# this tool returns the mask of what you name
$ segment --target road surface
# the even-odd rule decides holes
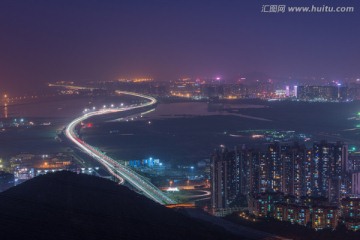
[[[125,181],[131,185],[140,192],[147,197],[158,203],[166,205],[167,204],[175,204],[176,202],[142,176],[131,169],[116,161],[94,147],[80,139],[76,131],[76,126],[85,120],[92,117],[101,115],[127,111],[151,106],[156,104],[156,99],[152,97],[136,93],[120,91],[115,91],[119,94],[124,94],[143,98],[148,100],[148,102],[133,106],[118,108],[106,108],[96,111],[89,112],[75,119],[66,127],[65,132],[66,137],[83,151],[101,164],[116,178],[122,183]]]

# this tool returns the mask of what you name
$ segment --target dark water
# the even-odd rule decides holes
[[[93,97],[85,96],[61,96],[46,98],[42,98],[35,102],[24,102],[20,104],[9,105],[5,108],[4,106],[0,106],[0,120],[6,117],[9,118],[21,117],[32,118],[37,118],[41,117],[46,118],[65,118],[69,121],[77,116],[81,114],[84,108],[91,108],[94,106],[100,108],[105,104],[109,105],[113,103],[116,107],[121,103],[127,103],[138,102],[140,98],[129,96],[125,96],[97,96]]]
[[[0,130],[0,157],[8,158],[20,153],[30,153],[39,154],[54,153],[66,151],[66,146],[54,139],[60,131],[73,119],[81,115],[84,108],[95,106],[100,109],[104,104],[114,104],[118,105],[121,103],[129,104],[134,101],[138,101],[138,98],[121,96],[113,97],[97,96],[96,98],[83,96],[78,97],[68,96],[70,97],[62,96],[56,98],[42,99],[37,102],[31,102],[8,106],[8,108],[0,107],[0,122],[6,123],[11,122],[16,118],[24,118],[25,120],[34,122],[36,126],[29,127],[9,128],[4,131]],[[39,125],[44,122],[51,122],[51,126],[45,126]]]
[[[258,143],[241,132],[245,130],[293,130],[299,133],[312,134],[312,140],[326,139],[331,141],[342,140],[360,147],[360,130],[355,126],[360,124],[360,120],[347,120],[360,112],[360,102],[344,103],[309,103],[287,102],[260,102],[237,105],[226,105],[225,108],[232,111],[209,111],[206,103],[187,103],[160,104],[157,109],[140,120],[125,122],[102,123],[82,132],[86,141],[105,150],[109,154],[121,160],[141,159],[152,157],[160,158],[162,161],[174,163],[194,163],[200,160],[208,158],[213,149],[224,143],[228,147],[245,144],[256,144]],[[54,124],[50,126],[40,126],[29,128],[14,129],[4,132],[0,132],[0,157],[23,153],[48,153],[64,151],[64,145],[55,140],[56,132],[60,130],[94,100],[83,98],[83,99],[59,101],[37,104],[32,104],[10,107],[12,117],[23,117],[28,118],[36,122],[50,121]],[[122,98],[111,99],[105,98],[97,101],[98,105],[111,101],[115,103],[130,101]]]
[[[10,129],[4,132],[0,132],[0,157],[10,158],[12,156],[22,153],[47,154],[53,153],[60,152],[64,151],[64,146],[55,140],[57,133],[61,128],[62,124],[62,120],[54,122],[53,120],[53,125],[49,126],[37,126],[29,128],[22,127]],[[38,120],[41,121],[41,119],[34,118],[34,121]]]
[[[265,102],[266,107],[250,106],[232,109],[231,113],[226,111],[218,112],[208,112],[206,103],[183,103],[159,105],[156,111],[146,116],[146,118],[141,120],[125,122],[105,123],[83,131],[84,139],[90,143],[103,149],[110,155],[122,160],[139,159],[150,157],[160,158],[162,161],[176,163],[193,163],[209,157],[210,153],[221,144],[231,147],[244,144],[256,144],[247,137],[234,137],[229,133],[238,133],[244,130],[268,129],[285,130],[293,130],[300,133],[312,134],[314,140],[326,139],[330,141],[341,140],[355,145],[359,144],[359,136],[360,130],[354,128],[360,121],[347,119],[356,115],[360,110],[360,102],[344,103],[309,103],[287,102]],[[147,124],[150,119],[151,124]]]

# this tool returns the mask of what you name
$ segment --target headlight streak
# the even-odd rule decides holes
[[[65,132],[66,137],[78,146],[80,149],[103,165],[114,177],[118,179],[121,185],[125,181],[129,182],[130,184],[149,198],[161,204],[175,204],[177,202],[167,196],[159,189],[143,177],[131,169],[121,164],[98,150],[94,147],[88,144],[79,138],[75,130],[76,126],[85,120],[91,117],[99,115],[112,113],[132,110],[135,109],[142,108],[156,104],[156,99],[152,97],[137,93],[120,91],[116,91],[117,94],[124,94],[138,97],[146,99],[150,101],[148,102],[134,106],[125,107],[108,109],[104,108],[97,111],[87,113],[79,117],[74,120],[66,127]]]

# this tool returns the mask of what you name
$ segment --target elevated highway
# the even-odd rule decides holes
[[[151,106],[155,106],[157,102],[155,98],[141,94],[130,92],[116,91],[117,94],[124,94],[141,98],[148,100],[144,103],[127,107],[103,109],[87,113],[75,119],[66,126],[65,133],[66,137],[84,152],[97,161],[115,177],[122,183],[125,181],[131,185],[140,192],[147,197],[158,203],[166,205],[169,204],[176,204],[176,202],[170,198],[163,192],[142,176],[128,167],[121,164],[89,144],[80,139],[78,134],[76,131],[76,127],[84,121],[91,118],[103,115],[110,115],[122,112],[130,112],[135,109],[146,109]]]

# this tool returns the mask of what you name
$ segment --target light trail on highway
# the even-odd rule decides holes
[[[142,176],[126,166],[118,162],[92,146],[80,139],[76,131],[76,126],[85,120],[91,117],[119,112],[123,112],[135,109],[145,108],[156,104],[156,99],[152,97],[141,94],[130,92],[120,91],[116,91],[117,94],[124,94],[146,99],[148,100],[148,102],[133,106],[118,108],[111,108],[107,109],[105,108],[100,110],[87,113],[75,119],[66,127],[65,132],[66,137],[83,151],[97,161],[115,177],[122,183],[127,182],[144,195],[152,200],[161,204],[176,204],[176,201],[170,198],[163,192]]]

